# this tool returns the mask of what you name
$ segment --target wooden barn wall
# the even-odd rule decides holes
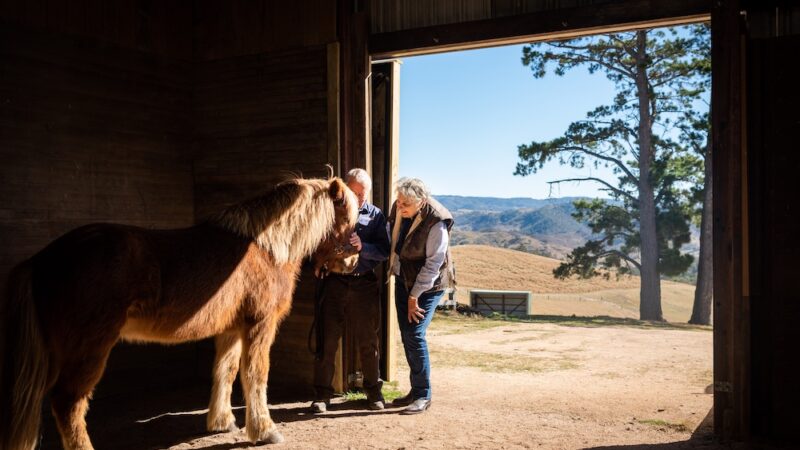
[[[263,192],[276,183],[297,174],[309,177],[327,175],[325,164],[329,162],[328,143],[328,112],[327,47],[319,45],[302,49],[214,60],[198,64],[196,74],[196,124],[195,143],[197,152],[194,164],[196,213],[198,220],[230,204]],[[311,386],[312,358],[306,349],[306,336],[313,317],[313,280],[305,273],[298,286],[291,314],[281,326],[273,351],[271,384],[287,384]]]
[[[272,52],[296,48],[311,47],[336,41],[336,1],[326,0],[307,0],[285,1],[263,0],[233,0],[229,1],[207,0],[196,0],[194,27],[195,59],[201,61]]]
[[[192,42],[192,19],[195,0],[40,0],[34,1],[0,0],[0,18],[6,22],[56,34],[87,37],[123,48],[138,50],[145,53],[183,60],[191,58]]]
[[[371,3],[371,33],[380,33],[488,19],[498,18],[522,14],[608,3],[612,3],[616,0],[441,0],[437,1],[419,0],[376,0]]]
[[[235,0],[226,2],[199,0],[195,2],[194,31],[194,88],[195,100],[194,145],[195,209],[196,219],[200,220],[227,205],[261,193],[277,182],[297,174],[309,177],[326,175],[325,163],[336,161],[339,147],[335,111],[329,102],[329,92],[337,92],[337,73],[328,74],[329,67],[337,67],[338,52],[330,44],[336,42],[336,2],[325,0],[307,0],[288,2]],[[305,270],[298,285],[291,313],[280,327],[272,352],[270,383],[272,395],[289,385],[293,394],[311,389],[312,357],[307,350],[307,334],[313,318],[314,278]]]
[[[109,221],[153,227],[186,227],[223,206],[260,192],[289,174],[324,175],[324,164],[334,158],[339,145],[328,141],[329,133],[339,138],[329,119],[327,67],[336,51],[326,45],[336,41],[336,1],[304,0],[299,2],[174,0],[154,1],[140,0],[47,0],[32,2],[0,1],[0,99],[0,154],[4,159],[0,197],[0,274],[3,278],[13,263],[35,252],[63,232],[86,222]],[[170,373],[210,374],[208,342],[196,347],[114,350],[108,372],[143,373],[141,368],[167,365],[178,357],[180,369]],[[283,329],[277,348],[284,349],[273,373],[286,372],[287,380],[310,371],[310,366],[298,370],[292,359],[305,359],[305,341],[299,345],[312,313],[299,301]],[[298,298],[308,297],[312,284],[300,282]],[[110,391],[99,386],[99,397]]]
[[[105,8],[103,2],[47,2],[2,2],[0,22],[0,157],[0,278],[4,285],[9,269],[70,229],[92,222],[115,222],[155,228],[186,227],[194,222],[193,181],[190,148],[192,92],[190,82],[191,41],[182,32],[168,35],[167,30],[191,30],[190,16],[184,20],[168,8],[152,8],[152,2],[116,2],[123,9]],[[198,352],[190,347],[154,350],[137,346],[123,346],[112,352],[108,375],[98,389],[97,397],[132,388],[122,379],[157,373],[156,367],[168,367],[175,360],[182,360],[181,369],[168,371],[170,377],[190,373]]]
[[[0,32],[0,100],[0,154],[2,158],[0,197],[0,271],[5,275],[12,264],[34,253],[55,237],[88,221],[112,221],[144,226],[170,227],[190,225],[194,219],[190,161],[187,154],[188,116],[191,94],[186,82],[188,74],[186,64],[171,63],[134,51],[128,51],[93,40],[25,30],[7,25]]]
[[[797,290],[797,256],[800,252],[800,244],[796,238],[797,218],[800,213],[800,202],[794,192],[797,169],[800,165],[800,152],[796,137],[800,116],[797,106],[800,102],[800,59],[786,55],[800,55],[800,7],[758,4],[748,9],[747,82],[747,136],[750,239],[750,292],[751,328],[750,333],[752,386],[750,419],[753,437],[758,440],[773,441],[788,444],[796,441],[797,406],[800,401],[800,391],[796,386],[795,376],[800,353],[798,346],[800,339],[800,295]]]

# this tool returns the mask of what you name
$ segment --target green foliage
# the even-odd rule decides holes
[[[391,382],[384,382],[381,392],[386,402],[390,402],[395,399],[406,395],[398,389],[397,381],[393,381]],[[343,393],[343,399],[348,402],[355,401],[366,400],[367,398],[366,394],[360,390],[356,391],[351,390]]]
[[[655,208],[658,272],[666,276],[679,276],[692,265],[693,256],[681,253],[681,247],[690,241],[690,223],[699,217],[698,206],[702,204],[703,161],[707,154],[708,118],[708,94],[710,86],[710,45],[708,24],[699,24],[686,27],[627,32],[555,42],[529,44],[523,48],[522,63],[530,68],[534,77],[541,78],[551,71],[559,76],[577,67],[587,67],[590,73],[601,72],[614,83],[617,92],[610,104],[599,106],[587,113],[585,119],[571,123],[563,135],[547,141],[536,141],[518,146],[519,159],[514,175],[524,176],[538,172],[546,163],[554,160],[574,168],[610,167],[617,178],[609,180],[591,176],[552,181],[554,183],[587,181],[596,183],[614,200],[576,200],[574,218],[590,227],[593,236],[569,255],[567,261],[553,271],[557,278],[575,276],[584,278],[635,273],[642,269],[641,252],[643,248],[639,226],[642,220],[641,200],[653,198]]]

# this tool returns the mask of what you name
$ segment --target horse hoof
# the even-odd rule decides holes
[[[283,442],[284,439],[276,424],[270,422],[268,427],[266,422],[269,418],[265,416],[261,420],[251,419],[248,423],[246,429],[248,438],[253,444],[258,443],[275,444]],[[258,425],[262,425],[259,428]]]
[[[230,417],[226,417],[215,421],[210,421],[207,425],[207,430],[212,433],[219,433],[234,432],[239,430],[235,422],[235,419],[231,413]]]
[[[269,433],[265,440],[266,443],[271,444],[278,444],[284,442],[284,438],[282,434],[277,430],[276,430]]]

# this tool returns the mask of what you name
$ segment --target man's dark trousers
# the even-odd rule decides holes
[[[317,319],[322,321],[324,336],[323,354],[321,359],[315,361],[314,370],[315,400],[326,400],[331,398],[333,394],[332,381],[335,368],[335,357],[339,340],[346,327],[355,339],[361,361],[363,377],[363,386],[370,402],[380,398],[381,381],[379,372],[381,300],[379,286],[376,276],[372,271],[360,276],[329,274],[324,281],[322,312],[322,317]]]

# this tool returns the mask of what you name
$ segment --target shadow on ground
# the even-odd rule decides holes
[[[659,444],[639,444],[612,446],[608,446],[590,447],[585,450],[599,450],[724,450],[777,450],[777,447],[764,446],[760,446],[756,444],[732,443],[722,443],[717,440],[714,434],[713,425],[713,407],[688,440],[684,441]]]
[[[209,435],[205,428],[207,403],[211,388],[207,381],[195,380],[173,389],[131,389],[126,394],[102,396],[91,402],[87,419],[88,431],[96,449],[130,450],[163,449]],[[296,395],[281,395],[270,390],[270,414],[277,424],[316,419],[333,420],[342,418],[382,414],[396,414],[400,410],[389,408],[382,411],[368,411],[366,400],[356,400],[345,402],[336,402],[330,405],[328,415],[312,415],[307,409],[311,399],[300,398]],[[49,412],[49,400],[43,412],[41,450],[61,450],[60,438],[54,420]],[[225,450],[249,445],[245,442],[212,444],[208,447],[192,447],[207,450]],[[234,406],[234,413],[238,427],[245,427],[245,406]],[[240,389],[237,385],[233,396],[235,405],[243,405]]]

